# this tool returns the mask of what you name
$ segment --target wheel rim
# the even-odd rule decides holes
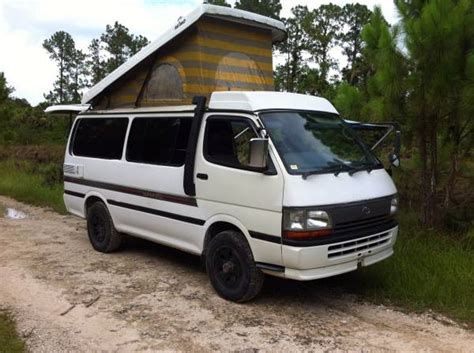
[[[242,267],[241,262],[236,253],[231,247],[226,246],[222,246],[216,250],[214,257],[213,265],[216,270],[216,277],[219,282],[224,286],[229,289],[233,289],[237,288],[240,284],[242,279]]]
[[[91,225],[92,235],[95,240],[100,243],[104,241],[106,236],[106,229],[103,217],[99,216],[101,215],[94,214],[91,218]]]

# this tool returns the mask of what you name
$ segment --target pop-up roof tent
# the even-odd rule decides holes
[[[179,19],[176,25],[159,38],[147,46],[84,94],[82,104],[90,104],[94,110],[106,109],[155,106],[177,104],[189,104],[195,95],[208,96],[214,91],[244,90],[249,91],[268,91],[274,90],[272,66],[272,44],[286,39],[286,31],[283,22],[248,12],[224,7],[204,4],[185,17]]]

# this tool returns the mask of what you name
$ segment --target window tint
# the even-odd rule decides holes
[[[206,157],[209,161],[219,164],[235,167],[248,167],[250,159],[249,153],[250,149],[249,144],[251,139],[257,137],[250,123],[246,120],[214,119],[210,118],[207,122],[205,144],[204,148]]]
[[[80,119],[76,129],[72,151],[74,155],[79,156],[109,159],[121,159],[126,132],[128,124],[128,118],[88,118],[86,119]]]
[[[132,123],[128,139],[127,156],[128,161],[151,164],[179,166],[184,164],[186,151],[192,120],[191,118],[135,118]]]

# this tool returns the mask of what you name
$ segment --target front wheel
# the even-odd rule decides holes
[[[212,285],[218,294],[225,299],[236,302],[245,302],[254,298],[260,291],[262,287],[264,279],[264,274],[256,267],[251,250],[245,238],[238,232],[229,230],[217,234],[209,243],[206,253],[206,269]]]

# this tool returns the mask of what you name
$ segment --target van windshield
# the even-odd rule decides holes
[[[260,115],[272,141],[284,163],[287,170],[290,174],[315,174],[319,174],[332,172],[337,173],[347,171],[371,170],[382,167],[378,160],[360,140],[354,131],[335,114],[317,112],[280,111],[263,113]]]

